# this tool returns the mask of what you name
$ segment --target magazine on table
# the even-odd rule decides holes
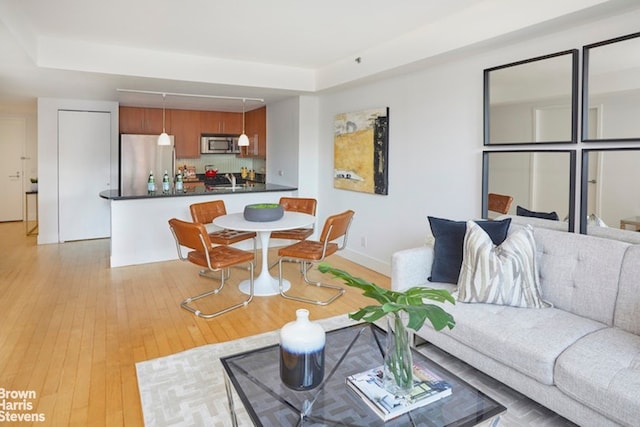
[[[452,392],[451,385],[433,372],[427,368],[418,364],[413,364],[414,382],[412,390],[405,396],[398,396],[385,390],[383,386],[383,370],[382,366],[349,376],[346,380],[347,386],[355,392],[381,418],[385,421],[392,419],[410,411],[449,396]]]

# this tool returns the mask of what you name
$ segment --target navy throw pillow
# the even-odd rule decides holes
[[[440,218],[428,217],[432,233],[435,239],[434,250],[434,259],[431,271],[431,276],[427,279],[433,282],[441,282],[457,284],[461,268],[463,256],[463,246],[466,229],[466,221],[454,221]],[[477,224],[488,234],[495,245],[499,245],[506,239],[511,221],[511,217],[500,221],[476,221]]]
[[[547,212],[539,212],[531,211],[518,205],[516,211],[516,216],[532,217],[551,220],[559,221],[559,216],[555,211],[546,213]]]

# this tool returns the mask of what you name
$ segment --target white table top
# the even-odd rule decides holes
[[[247,221],[244,217],[243,213],[236,213],[220,216],[214,219],[213,225],[222,228],[243,231],[253,231],[257,232],[264,231],[277,231],[293,229],[310,225],[315,222],[315,216],[303,213],[285,211],[283,217],[277,221],[259,222]]]

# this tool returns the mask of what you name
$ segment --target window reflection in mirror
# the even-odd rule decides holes
[[[582,132],[584,141],[609,141],[640,140],[640,71],[640,32],[606,41],[584,46],[583,51],[583,87]]]
[[[503,144],[548,143],[577,143],[576,129],[577,117],[577,91],[578,51],[574,49],[484,70],[484,145]]]
[[[582,184],[581,217],[586,219],[580,223],[581,232],[589,234],[640,243],[640,192],[637,187],[636,183],[640,182],[640,148],[630,149],[615,149],[583,150],[582,157]]]
[[[483,156],[483,203],[482,210],[484,218],[492,218],[496,215],[488,210],[488,194],[493,193],[511,196],[513,200],[508,215],[517,215],[520,206],[520,216],[536,216],[549,218],[554,211],[559,219],[553,224],[553,228],[573,231],[574,227],[573,223],[575,199],[575,183],[573,177],[575,173],[575,150],[556,150],[552,151],[538,150],[536,151],[484,151]]]

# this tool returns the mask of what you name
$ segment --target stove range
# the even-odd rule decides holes
[[[230,184],[229,180],[223,175],[217,175],[213,177],[209,177],[205,176],[204,181],[204,182],[206,186],[210,186],[221,185]]]

